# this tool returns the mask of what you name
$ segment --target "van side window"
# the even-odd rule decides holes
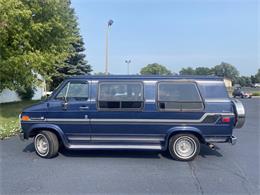
[[[122,82],[118,83],[112,82],[102,82],[99,84],[98,101],[98,105],[99,109],[104,109],[108,110],[112,109],[129,110],[140,110],[143,106],[143,87],[142,83],[138,82]]]
[[[198,86],[202,95],[205,99],[224,99],[229,98],[228,94],[227,89],[224,84],[224,82],[218,83],[217,82],[211,83],[210,82],[208,83],[199,84]]]
[[[169,110],[177,111],[202,110],[203,108],[203,103],[198,90],[195,83],[189,82],[160,82],[158,85],[158,106],[161,111],[171,111]]]
[[[69,100],[80,101],[86,101],[88,98],[88,90],[89,92],[88,83],[86,82],[68,82],[58,94],[56,97],[56,99],[60,99],[65,98],[69,101]]]

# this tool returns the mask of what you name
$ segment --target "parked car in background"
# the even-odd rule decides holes
[[[243,98],[252,98],[252,93],[250,93],[242,91],[243,90],[239,87],[237,88],[235,88],[232,94],[234,98],[238,97]]]
[[[44,158],[51,158],[57,155],[60,144],[69,149],[132,149],[168,151],[174,159],[185,161],[193,160],[200,152],[201,144],[206,144],[210,147],[215,143],[222,143],[227,142],[235,144],[237,139],[233,134],[233,129],[242,127],[245,121],[245,110],[240,100],[230,99],[222,78],[217,77],[181,76],[132,76],[80,76],[67,79],[57,88],[47,100],[26,109],[21,113],[21,139],[34,138],[34,144],[37,154]]]
[[[259,88],[260,87],[260,83],[254,83],[252,86],[252,87],[257,88]]]

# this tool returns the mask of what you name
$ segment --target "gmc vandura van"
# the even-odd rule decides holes
[[[234,128],[241,128],[245,121],[245,111],[241,102],[229,98],[222,78],[216,77],[164,76],[80,76],[66,79],[52,94],[48,99],[38,104],[25,109],[20,116],[22,130],[20,135],[22,139],[34,138],[34,145],[37,154],[44,158],[50,158],[56,156],[61,145],[68,149],[142,149],[168,151],[174,159],[185,161],[192,160],[199,154],[201,144],[211,145],[215,143],[221,143],[228,142],[234,144],[237,140],[232,134]]]

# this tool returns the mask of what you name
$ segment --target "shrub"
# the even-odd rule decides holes
[[[260,96],[260,92],[254,92],[253,91],[252,96]]]
[[[35,89],[33,87],[29,86],[25,87],[23,87],[19,89],[16,91],[21,99],[24,100],[31,100],[34,95],[34,91]]]

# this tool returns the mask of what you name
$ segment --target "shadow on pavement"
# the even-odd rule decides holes
[[[201,148],[200,153],[199,155],[204,158],[206,158],[208,156],[213,156],[222,157],[222,154],[217,151],[218,150],[220,149],[216,146],[215,145],[215,149],[210,149],[207,145],[203,144],[201,144]]]
[[[68,150],[63,147],[59,151],[61,155],[68,157],[83,157],[104,158],[156,158],[158,159],[164,157],[162,158],[172,159],[170,155],[167,151],[161,151],[137,150]],[[199,155],[204,158],[207,158],[207,156],[213,156],[222,157],[222,155],[216,150],[220,149],[217,146],[215,150],[211,149],[207,146],[203,144],[201,146],[201,150]],[[35,149],[33,143],[29,143],[23,150],[23,152],[35,152]]]

